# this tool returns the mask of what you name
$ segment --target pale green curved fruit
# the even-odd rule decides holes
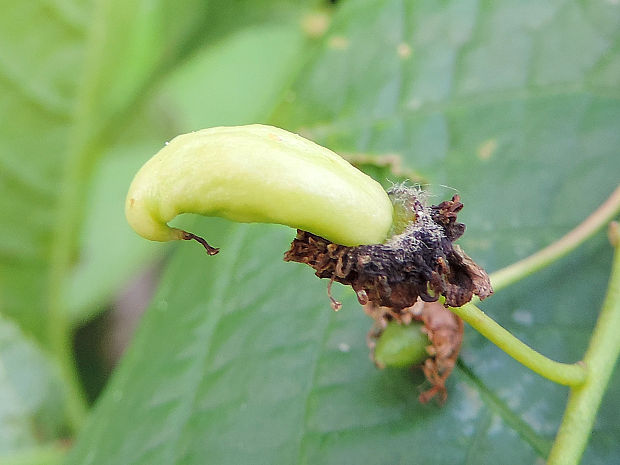
[[[126,201],[126,216],[129,223],[138,234],[150,240],[163,241],[182,239],[201,239],[166,224],[181,213],[195,213],[207,216],[217,216],[240,222],[278,223],[310,232],[336,243],[349,246],[384,242],[391,226],[393,207],[386,193],[378,183],[355,168],[335,153],[297,135],[275,127],[260,125],[217,127],[178,136],[171,141],[139,170],[130,187]],[[216,254],[216,248],[209,251]]]
[[[430,344],[428,337],[422,330],[424,326],[421,322],[414,321],[409,325],[404,325],[394,322],[389,323],[377,341],[374,352],[374,360],[381,367],[407,367],[422,363],[429,355],[426,349]]]

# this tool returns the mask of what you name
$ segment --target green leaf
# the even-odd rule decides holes
[[[5,318],[0,318],[0,462],[16,463],[16,459],[24,453],[36,455],[43,449],[49,450],[47,445],[63,438],[66,428],[63,418],[62,405],[66,394],[55,366],[34,342],[21,333],[17,327]]]
[[[179,9],[177,3],[168,0],[84,2],[54,1],[4,2],[0,28],[0,91],[5,98],[0,106],[2,147],[0,154],[0,309],[53,353],[71,393],[66,399],[72,429],[79,425],[85,411],[73,364],[71,349],[72,327],[105,307],[130,275],[146,262],[162,256],[161,250],[137,240],[124,221],[122,207],[127,184],[137,165],[158,150],[167,138],[184,128],[152,93],[184,60],[236,32],[260,22],[296,21],[307,6],[287,6],[280,2],[240,2],[235,9],[225,8],[227,2],[192,0]],[[281,57],[291,58],[305,43],[300,27],[275,27],[266,34],[262,28],[253,47],[282,40]],[[277,92],[296,60],[278,62],[274,55],[254,53],[254,64],[267,55],[272,66],[264,79],[272,79],[276,87],[266,85],[266,95]],[[228,117],[251,118],[265,106],[265,99],[238,106],[238,113],[230,113]],[[252,74],[233,83],[261,84]],[[218,108],[203,111],[217,121]],[[230,92],[230,87],[211,90]]]
[[[140,245],[131,253],[136,242],[117,207],[135,167],[155,152],[168,137],[190,129],[162,99],[145,107],[140,104],[154,87],[173,71],[182,72],[176,65],[216,41],[252,24],[298,17],[301,11],[277,1],[257,5],[253,2],[241,2],[238,9],[223,8],[224,2],[186,1],[181,9],[176,2],[160,0],[148,5],[138,0],[100,2],[95,6],[59,1],[7,2],[0,20],[0,41],[5,45],[0,52],[0,92],[7,97],[0,109],[3,124],[0,130],[4,145],[0,152],[0,210],[4,213],[0,228],[0,311],[11,316],[45,344],[58,313],[73,313],[78,320],[94,313],[145,260],[150,248]],[[280,42],[281,58],[290,59],[303,43],[300,29],[276,27],[256,34],[254,48]],[[237,105],[238,111],[218,120],[218,107],[201,108],[213,124],[224,124],[232,118],[254,118],[265,105],[264,99]],[[267,96],[277,92],[287,75],[289,62],[277,67],[277,55],[268,55],[273,66],[265,76]],[[245,78],[208,90],[220,96],[229,94],[234,84],[254,90],[262,83],[250,73]],[[220,63],[197,57],[189,61],[204,63],[201,72],[212,73]],[[104,238],[115,239],[116,253],[108,254]],[[254,66],[266,54],[254,53]],[[230,63],[214,71],[230,70]],[[122,160],[105,161],[108,156]],[[248,74],[256,69],[248,64]]]
[[[1,92],[8,97],[1,109],[3,148],[0,160],[3,180],[0,194],[3,219],[0,231],[0,252],[3,258],[0,270],[3,300],[2,311],[12,316],[41,340],[46,340],[48,308],[65,306],[58,298],[76,247],[75,237],[84,206],[83,199],[93,162],[101,152],[93,146],[94,140],[109,124],[112,117],[117,118],[155,76],[167,53],[181,50],[195,30],[202,25],[203,15],[198,11],[172,17],[160,17],[172,3],[161,0],[143,15],[141,2],[102,2],[94,10],[88,3],[50,2],[6,2],[2,18],[2,71]]]
[[[533,463],[544,459],[561,417],[568,391],[527,371],[473,331],[467,331],[460,364],[448,383],[449,397],[446,406],[420,405],[416,398],[423,380],[419,373],[375,369],[368,359],[364,336],[370,324],[351,291],[338,287],[345,308],[331,313],[324,286],[307,267],[279,261],[294,233],[278,226],[234,225],[202,219],[197,226],[222,253],[208,258],[197,246],[179,244],[133,345],[75,446],[70,464],[308,463]],[[620,168],[620,97],[617,93],[620,10],[613,3],[585,5],[575,2],[415,2],[367,0],[344,3],[317,53],[307,63],[273,115],[272,122],[303,133],[339,152],[400,155],[406,167],[424,175],[440,200],[458,190],[466,206],[462,216],[469,228],[460,244],[491,272],[531,253],[567,232],[589,214],[617,185]],[[605,290],[611,251],[602,234],[570,256],[485,302],[485,310],[539,351],[561,360],[574,361],[582,356]],[[604,402],[584,463],[614,463],[620,452],[615,414],[620,404],[617,375]]]
[[[2,214],[0,225],[0,309],[2,313],[10,315],[40,340],[44,339],[46,325],[44,311],[47,305],[47,292],[51,236],[60,189],[57,181],[61,174],[64,155],[68,149],[68,136],[71,126],[71,111],[76,95],[79,78],[78,74],[85,53],[84,38],[87,27],[89,8],[85,5],[43,2],[5,2],[1,3],[3,12],[0,22],[0,92],[3,102],[0,108],[2,147],[0,151],[0,210]]]

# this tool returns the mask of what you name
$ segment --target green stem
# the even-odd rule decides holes
[[[540,375],[550,380],[563,385],[577,386],[585,382],[587,373],[585,368],[581,363],[569,364],[554,361],[542,355],[525,344],[488,316],[472,302],[458,308],[449,308],[456,314],[484,336],[513,358]]]
[[[493,289],[497,291],[514,283],[543,268],[569,253],[607,224],[620,212],[620,185],[612,193],[608,199],[584,221],[560,239],[536,253],[528,257],[491,274],[490,276]]]
[[[620,248],[618,244],[620,237],[616,229],[615,236],[612,240],[616,249],[607,294],[587,351],[584,360],[589,372],[589,376],[583,385],[572,389],[564,416],[554,444],[548,459],[548,465],[569,465],[578,464],[588,441],[598,409],[617,360],[620,355],[620,338],[618,334],[620,330]]]

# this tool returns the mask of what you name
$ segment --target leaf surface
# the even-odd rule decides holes
[[[176,2],[160,0],[150,3],[137,0],[100,2],[58,1],[4,2],[0,38],[4,45],[0,53],[0,92],[6,96],[1,107],[3,145],[0,154],[0,208],[4,216],[0,228],[0,310],[18,321],[22,327],[47,345],[50,307],[59,307],[81,319],[94,312],[144,260],[150,249],[138,244],[117,209],[135,167],[159,149],[165,140],[181,131],[197,129],[175,117],[176,109],[164,108],[164,101],[143,105],[153,88],[174,70],[181,73],[180,63],[235,32],[256,24],[272,24],[301,14],[299,9],[274,0],[259,7],[253,2],[240,2],[237,9],[224,8],[225,2],[191,0],[179,8]],[[300,32],[275,26],[256,41],[257,48],[281,39],[284,60],[303,44]],[[210,119],[209,123],[224,124],[233,117],[249,119],[256,117],[257,107],[240,102],[237,112],[218,119],[219,107],[201,109]],[[118,250],[139,249],[136,253],[104,254],[109,246],[101,238],[113,238]],[[276,85],[288,75],[276,66],[272,74]],[[200,75],[195,76],[194,92],[201,92]],[[204,59],[203,73],[220,63],[209,63]],[[107,167],[107,157],[124,158]],[[230,83],[242,86],[251,76]],[[258,86],[262,80],[251,79]],[[257,52],[256,61],[264,55]]]
[[[560,421],[568,391],[529,372],[469,329],[459,364],[449,383],[450,398],[444,407],[418,404],[417,397],[423,379],[419,373],[376,370],[368,360],[364,336],[370,324],[348,289],[335,287],[345,306],[339,313],[331,313],[322,283],[304,266],[279,261],[294,233],[278,226],[236,225],[201,219],[195,226],[223,251],[214,258],[187,244],[179,244],[132,347],[74,449],[70,464],[310,463],[341,464],[420,463],[533,463],[543,460]],[[618,36],[620,11],[613,3],[585,5],[575,2],[414,2],[368,0],[343,4],[317,53],[312,55],[272,116],[272,123],[298,131],[337,151],[378,155],[399,154],[405,166],[423,174],[441,200],[458,190],[466,206],[462,216],[469,229],[460,244],[491,272],[531,253],[561,236],[585,218],[618,185],[620,124]],[[579,250],[540,273],[490,298],[483,308],[543,354],[568,362],[582,356],[605,291],[611,251],[602,233]],[[618,379],[616,375],[605,399],[584,463],[613,463],[620,451],[617,441]]]
[[[34,342],[21,333],[17,326],[4,318],[0,318],[0,463],[9,463],[24,450],[38,450],[63,438],[66,426],[63,417],[62,405],[66,394],[57,369],[49,358]]]
[[[0,415],[0,462],[14,464],[60,459],[65,447],[42,449],[48,442],[69,435],[64,409],[68,397],[47,392],[50,377],[61,394],[65,386],[44,362],[56,367],[51,339],[57,338],[62,319],[70,319],[72,324],[82,323],[108,305],[121,286],[146,263],[162,258],[166,249],[139,239],[127,226],[123,211],[124,199],[130,180],[137,168],[175,134],[196,129],[195,124],[229,124],[256,119],[288,80],[297,52],[307,44],[295,21],[304,10],[281,1],[239,2],[233,11],[220,1],[173,2],[166,0],[147,1],[45,1],[23,2],[0,1],[0,110],[2,146],[0,150],[0,259],[0,337],[4,332],[4,317],[8,325],[17,324],[0,350],[0,392],[3,400]],[[176,107],[193,96],[167,95],[166,87],[173,83],[177,92],[189,84],[195,95],[220,98],[216,106],[196,106],[194,114]],[[222,116],[220,110],[234,92],[236,109]],[[264,62],[271,66],[257,79],[256,69]],[[248,58],[243,69],[235,66],[235,56]],[[36,341],[22,342],[22,332]],[[233,81],[224,77],[242,71]],[[71,338],[70,329],[61,337]]]

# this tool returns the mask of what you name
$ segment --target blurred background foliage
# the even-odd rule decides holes
[[[330,311],[323,284],[301,265],[280,262],[294,232],[278,226],[238,225],[212,219],[181,218],[223,251],[209,258],[196,246],[152,244],[135,236],[124,221],[123,202],[130,181],[137,168],[174,135],[205,127],[263,122],[293,130],[358,161],[382,182],[404,178],[423,180],[440,199],[459,191],[466,206],[461,217],[469,227],[461,246],[491,272],[511,263],[562,236],[605,199],[620,180],[620,4],[616,1],[462,1],[350,0],[341,1],[103,0],[0,0],[0,405],[0,464],[71,464],[312,463],[542,463],[561,418],[568,391],[529,372],[472,331],[468,331],[460,363],[449,384],[450,398],[444,407],[416,402],[424,378],[417,372],[376,370],[368,359],[364,336],[370,323],[346,288],[335,288],[345,307],[339,314]],[[527,342],[555,359],[574,361],[582,357],[605,290],[611,251],[602,233],[567,258],[485,302],[485,310]],[[620,377],[613,377],[583,463],[616,464],[620,456]],[[147,303],[152,301],[126,356],[109,381],[108,373],[130,338],[133,326]]]

